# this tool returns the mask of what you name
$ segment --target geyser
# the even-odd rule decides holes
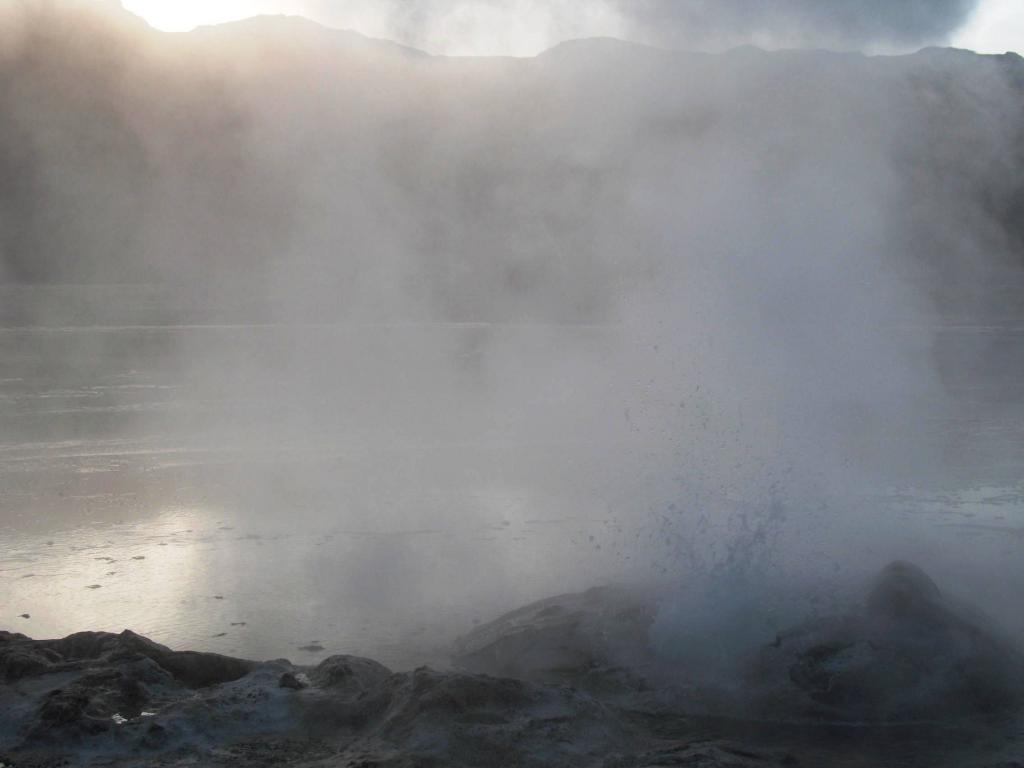
[[[264,17],[170,36],[107,2],[7,0],[0,5],[0,601],[3,648],[11,678],[0,694],[0,761],[45,759],[51,726],[105,757],[179,749],[201,761],[239,735],[238,722],[258,723],[269,740],[232,746],[222,762],[305,760],[484,762],[633,765],[786,758],[760,736],[717,733],[724,721],[788,723],[826,738],[822,723],[873,733],[954,721],[965,729],[1017,710],[1019,684],[1022,488],[1024,61],[933,47],[900,56],[744,47],[710,55],[599,38],[564,42],[532,58],[448,58],[291,18]],[[811,40],[874,51],[943,40],[971,9],[971,2],[829,3],[778,0],[746,15],[736,3],[604,3],[626,27],[672,42],[700,16],[708,50],[761,40],[771,48]],[[232,670],[230,678],[185,679],[197,669]]]

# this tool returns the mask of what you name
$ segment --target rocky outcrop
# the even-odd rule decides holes
[[[175,651],[125,629],[121,634],[94,632],[82,632],[57,640],[33,641],[23,635],[4,632],[0,633],[0,674],[7,683],[16,682],[23,678],[51,672],[106,668],[112,664],[143,659],[152,661],[176,681],[189,688],[201,688],[228,682],[241,678],[254,667],[254,663],[217,654],[185,651]]]
[[[978,613],[949,599],[923,570],[907,562],[894,562],[882,570],[869,585],[862,603],[844,615],[820,618],[782,632],[739,663],[743,673],[711,683],[686,685],[686,681],[706,680],[697,669],[680,669],[653,656],[648,636],[657,608],[641,594],[622,588],[606,587],[548,599],[518,609],[474,630],[458,642],[455,665],[470,671],[552,683],[567,683],[598,696],[639,695],[655,690],[686,711],[773,721],[847,724],[969,720],[999,717],[1024,705],[1024,656]],[[682,681],[683,688],[675,689],[665,681]]]
[[[557,596],[528,605],[481,626],[457,641],[454,661],[457,667],[474,672],[545,682],[571,683],[578,686],[611,689],[643,685],[643,675],[652,662],[648,634],[655,615],[655,606],[642,592],[621,587],[596,587],[582,593]]]
[[[336,655],[313,667],[295,666],[284,660],[257,663],[209,654],[176,652],[129,632],[122,634],[82,633],[59,640],[34,641],[22,635],[0,635],[0,661],[5,681],[0,689],[0,764],[22,766],[47,765],[64,759],[120,766],[176,764],[183,755],[207,765],[302,765],[315,760],[317,765],[472,766],[490,764],[524,765],[583,765],[638,745],[638,732],[599,700],[575,689],[466,673],[446,673],[425,668],[398,674],[369,659]]]
[[[897,722],[995,717],[1024,705],[1024,656],[982,618],[945,597],[934,582],[916,565],[896,561],[885,568],[871,586],[862,609],[849,615],[818,620],[779,635],[758,653],[750,668],[744,695],[759,716],[850,722]]]
[[[376,686],[393,674],[385,666],[373,660],[347,655],[334,655],[321,662],[311,673],[312,680],[320,687],[352,694],[363,694]]]
[[[80,633],[61,640],[36,641],[19,634],[0,633],[0,764],[28,768],[65,764],[113,766],[289,766],[327,768],[346,766],[598,766],[606,768],[883,764],[889,749],[914,755],[899,762],[909,766],[1009,765],[1024,754],[1018,735],[971,742],[963,728],[996,728],[997,717],[1014,713],[1024,702],[1024,659],[982,619],[948,599],[925,573],[909,563],[893,563],[877,577],[859,608],[844,616],[816,620],[783,633],[753,653],[740,682],[724,692],[672,686],[647,647],[655,606],[629,589],[605,588],[553,598],[519,609],[475,630],[457,644],[457,672],[423,668],[397,673],[370,659],[338,655],[310,667],[281,660],[259,663],[203,653],[176,652],[135,634]],[[884,744],[878,762],[865,761],[865,749]],[[849,729],[843,739],[832,739],[836,727]],[[699,711],[714,700],[717,712]]]

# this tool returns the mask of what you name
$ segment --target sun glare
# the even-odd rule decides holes
[[[1018,0],[989,0],[980,4],[974,15],[968,23],[952,41],[955,46],[969,49],[982,53],[1003,53],[1008,51],[1024,53],[1024,5]]]

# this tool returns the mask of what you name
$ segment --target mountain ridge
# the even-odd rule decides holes
[[[899,58],[934,51],[965,51],[979,56],[1021,58],[1020,54],[1010,51],[998,54],[986,54],[949,46],[928,45],[913,51],[895,54],[868,54],[856,51],[843,51],[820,48],[794,48],[766,49],[753,45],[744,45],[719,51],[704,51],[682,48],[670,48],[609,36],[598,36],[571,38],[557,42],[533,55],[457,56],[436,54],[386,38],[368,35],[349,28],[331,26],[299,14],[256,14],[244,18],[213,24],[204,24],[185,31],[168,32],[152,26],[142,17],[123,7],[119,0],[107,0],[103,3],[96,3],[98,11],[109,14],[121,14],[142,23],[157,34],[185,38],[192,35],[207,36],[221,33],[258,31],[262,34],[277,31],[269,29],[270,24],[288,25],[294,28],[303,27],[306,32],[321,35],[337,35],[360,45],[375,44],[411,55],[442,59],[517,59],[526,60],[544,57],[566,48],[578,48],[584,45],[606,48],[614,47],[626,50],[695,55],[722,56],[734,55],[743,51],[771,54],[800,52],[859,56],[867,58]],[[67,6],[78,7],[83,5],[83,0],[59,0]]]

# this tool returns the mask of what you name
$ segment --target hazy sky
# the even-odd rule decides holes
[[[718,49],[748,43],[769,47],[820,47],[889,52],[914,49],[931,43],[947,43],[987,53],[1024,50],[1024,2],[1020,0],[818,0],[767,0],[753,6],[742,0],[474,0],[123,0],[124,6],[163,30],[177,31],[262,14],[286,13],[305,16],[331,26],[352,29],[370,36],[392,39],[436,53],[458,55],[532,55],[565,39],[596,36],[612,36],[676,47]]]
[[[965,27],[955,37],[954,42],[957,46],[988,53],[999,53],[1007,51],[1013,51],[1024,54],[1024,2],[1020,0],[984,0],[979,9]]]

